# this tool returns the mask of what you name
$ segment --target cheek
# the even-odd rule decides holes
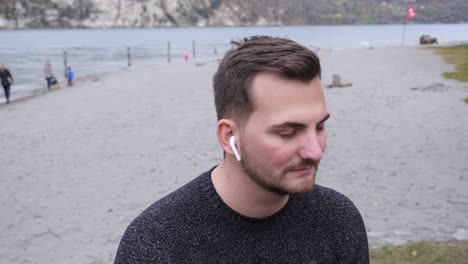
[[[280,167],[290,163],[293,158],[297,155],[297,150],[292,144],[288,145],[282,145],[284,144],[276,146],[277,145],[268,145],[264,146],[264,158],[266,162],[274,166],[280,166]]]

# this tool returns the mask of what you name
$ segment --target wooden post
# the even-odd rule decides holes
[[[171,62],[171,45],[170,41],[168,41],[167,52],[168,63],[170,64]]]
[[[405,44],[406,27],[406,22],[404,22],[403,27],[402,39],[401,46],[404,46]]]
[[[131,67],[131,48],[129,47],[127,47],[127,55],[128,63],[128,67]]]
[[[341,80],[340,75],[334,74],[332,76],[332,86],[335,87],[340,87],[341,83]]]
[[[67,70],[68,66],[67,59],[67,51],[64,51],[63,57],[64,61],[64,77],[67,78]]]
[[[193,57],[194,61],[196,57],[196,51],[195,40],[193,40],[192,43]]]

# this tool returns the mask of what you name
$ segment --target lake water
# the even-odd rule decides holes
[[[143,65],[168,63],[168,47],[170,42],[171,63],[183,63],[183,53],[188,52],[191,60],[205,60],[220,57],[229,49],[231,40],[253,35],[270,35],[290,38],[311,48],[350,49],[373,47],[400,46],[403,42],[404,25],[344,25],[340,26],[294,26],[272,27],[224,27],[202,28],[166,28],[144,29],[81,29],[27,30],[0,30],[0,62],[10,69],[15,80],[12,90],[12,97],[16,98],[26,95],[34,90],[46,86],[42,71],[44,63],[47,59],[51,61],[55,75],[60,81],[64,80],[64,72],[63,53],[67,52],[68,65],[72,67],[76,76],[83,76],[94,73],[113,70],[127,66],[127,48],[130,47],[132,56],[132,67],[138,67]],[[438,38],[439,44],[455,43],[468,41],[468,23],[462,24],[410,24],[406,26],[404,45],[409,46],[419,45],[419,37],[425,33]],[[193,47],[195,47],[195,58],[193,58]]]

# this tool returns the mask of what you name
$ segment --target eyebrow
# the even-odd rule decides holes
[[[272,131],[273,131],[285,128],[301,128],[305,127],[305,125],[301,123],[293,122],[285,122],[280,124],[274,125],[269,129]],[[328,119],[330,118],[330,114],[328,112],[318,123],[317,125],[319,125],[323,123]]]
[[[327,113],[324,118],[321,119],[318,123],[318,124],[322,124],[323,123],[330,118],[330,114],[328,113]]]

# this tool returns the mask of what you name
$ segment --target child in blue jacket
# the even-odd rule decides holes
[[[73,82],[74,74],[70,66],[69,68],[68,66],[67,70],[67,74],[68,86],[73,86]]]

